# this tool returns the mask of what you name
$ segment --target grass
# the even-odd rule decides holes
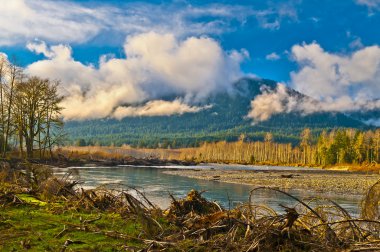
[[[65,146],[56,151],[66,156],[71,159],[121,159],[130,157],[139,158],[152,158],[165,159],[170,160],[174,159],[178,160],[183,158],[180,156],[184,149],[165,149],[157,148],[159,149],[136,148],[132,148],[128,146],[118,147],[96,146],[85,146],[81,147],[77,146]]]
[[[19,199],[28,204],[30,204],[40,206],[46,206],[47,204],[47,203],[38,199],[37,199],[34,197],[28,194],[19,194],[17,195],[16,195]]]
[[[49,203],[43,206],[32,203],[15,206],[4,206],[0,208],[0,251],[19,251],[27,249],[30,251],[59,251],[63,249],[68,240],[74,242],[67,246],[70,250],[79,251],[117,251],[124,250],[128,247],[137,248],[143,247],[143,243],[137,239],[131,237],[138,237],[141,228],[135,220],[123,217],[115,213],[83,211],[65,210],[63,205],[55,205],[52,207]],[[132,238],[130,239],[122,239],[111,236],[111,229],[113,233],[119,233]],[[65,229],[70,231],[61,232]]]

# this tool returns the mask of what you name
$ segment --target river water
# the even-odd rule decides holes
[[[126,185],[134,187],[145,193],[148,199],[162,208],[167,208],[170,204],[170,194],[177,198],[183,197],[192,189],[204,191],[203,196],[209,200],[215,201],[226,208],[231,208],[241,203],[249,202],[249,195],[254,186],[236,184],[196,179],[162,173],[169,169],[211,169],[209,168],[228,170],[240,169],[251,170],[292,170],[296,169],[300,170],[306,168],[282,167],[248,166],[226,165],[206,165],[204,166],[163,166],[159,167],[129,166],[107,167],[89,167],[55,168],[55,175],[62,176],[70,169],[75,169],[77,174],[73,179],[79,179],[82,183],[80,186],[84,188],[93,188],[101,185],[110,186],[122,189]],[[268,205],[278,211],[282,211],[280,204],[285,205],[290,207],[295,206],[297,202],[282,194],[267,190],[261,190],[255,192],[252,203]],[[357,215],[361,198],[357,196],[341,195],[329,194],[328,198],[335,201],[352,214]],[[326,195],[321,195],[315,192],[309,191],[288,190],[287,192],[299,198],[307,201],[315,197],[323,197]]]

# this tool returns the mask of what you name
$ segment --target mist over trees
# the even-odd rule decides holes
[[[8,151],[17,149],[21,158],[35,158],[37,153],[39,158],[46,157],[47,154],[52,155],[53,146],[57,144],[61,140],[63,123],[61,119],[60,113],[63,108],[59,105],[63,98],[58,95],[57,88],[60,82],[36,77],[30,77],[25,74],[22,68],[10,62],[4,56],[0,55],[0,149],[1,157],[5,158]]]

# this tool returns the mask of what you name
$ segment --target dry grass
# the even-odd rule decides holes
[[[354,165],[352,165],[348,166],[348,170],[350,171],[354,171],[371,172],[375,172],[380,173],[380,164],[374,163],[370,164]]]
[[[182,149],[138,149],[132,148],[128,146],[118,147],[90,146],[80,147],[70,146],[60,148],[55,152],[61,153],[69,158],[74,159],[84,159],[88,158],[97,159],[120,159],[128,157],[141,158],[153,158],[169,160],[183,160],[181,157]]]

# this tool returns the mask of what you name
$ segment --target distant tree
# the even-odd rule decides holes
[[[328,143],[327,132],[324,130],[323,130],[318,139],[317,148],[317,159],[316,163],[324,165],[326,165],[327,153],[328,147]]]
[[[380,160],[380,128],[376,129],[376,130],[374,134],[374,138],[373,143],[374,141],[374,147],[375,149],[374,154],[376,162],[379,162]]]
[[[374,161],[374,156],[375,158],[374,151],[374,142],[375,136],[373,132],[372,131],[368,131],[364,133],[364,145],[366,152],[365,151],[366,159],[369,163],[370,163]]]
[[[89,139],[87,142],[88,147],[89,146],[93,146],[94,144],[93,139]]]
[[[246,138],[246,134],[240,134],[239,139],[238,137],[238,141],[245,142],[247,137]]]
[[[312,137],[310,128],[305,128],[301,133],[301,146],[307,146],[311,145],[311,143]]]
[[[78,139],[76,142],[76,146],[80,146],[81,147],[86,146],[86,142],[85,139],[81,138],[82,139]]]
[[[267,142],[272,142],[273,140],[273,134],[269,132],[267,132],[264,137],[264,141]]]
[[[311,130],[308,128],[306,128],[302,131],[301,136],[301,141],[300,146],[302,150],[303,154],[303,164],[305,164],[309,162],[308,158],[308,154],[310,154],[309,149],[309,148],[311,144]]]
[[[364,134],[361,132],[357,132],[354,137],[353,146],[354,162],[357,163],[362,163],[363,161],[363,157],[365,156],[364,149]]]

